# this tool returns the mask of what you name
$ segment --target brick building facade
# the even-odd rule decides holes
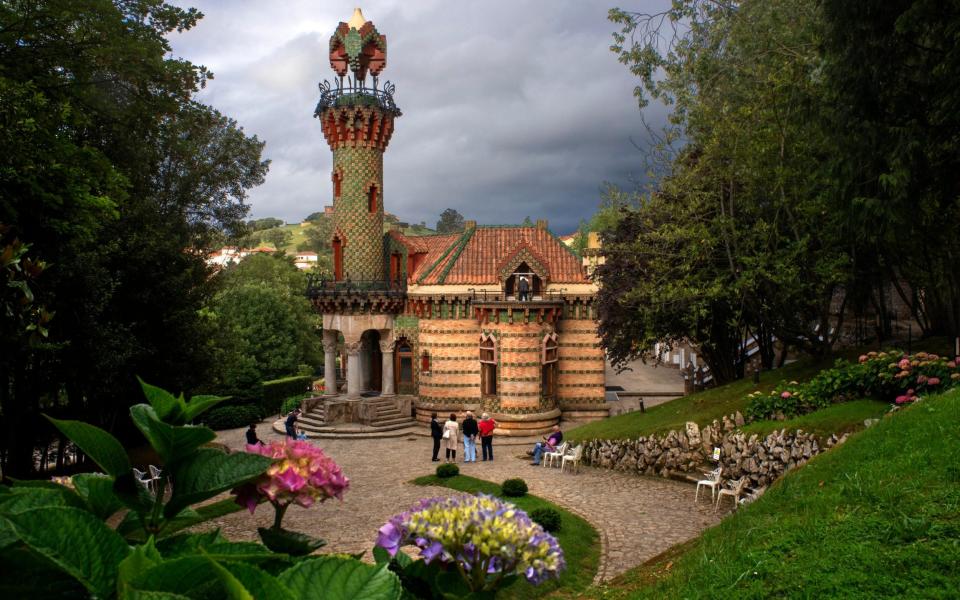
[[[384,191],[383,156],[400,113],[393,101],[391,84],[380,87],[377,77],[386,65],[386,40],[358,10],[348,23],[340,23],[330,43],[331,66],[340,78],[334,88],[325,83],[316,113],[333,154],[334,278],[311,286],[310,297],[323,316],[327,374],[336,372],[336,355],[346,354],[346,390],[328,385],[328,396],[345,395],[360,402],[367,396],[413,395],[417,419],[427,422],[430,412],[489,412],[498,420],[502,434],[526,434],[545,431],[562,417],[593,420],[607,415],[604,394],[605,357],[599,343],[593,305],[597,287],[587,278],[581,259],[549,231],[545,220],[533,227],[481,226],[469,220],[461,233],[410,237],[395,231],[383,234]],[[349,71],[353,75],[346,85],[342,78]],[[366,75],[372,75],[372,87],[366,84]]]

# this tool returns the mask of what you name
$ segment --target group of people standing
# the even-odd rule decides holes
[[[477,438],[481,444],[483,461],[493,460],[493,432],[498,424],[486,413],[482,413],[479,423],[471,411],[467,411],[461,427],[458,423],[456,414],[451,413],[448,420],[441,426],[436,412],[431,414],[431,433],[433,440],[433,452],[432,459],[435,463],[440,460],[439,451],[442,444],[445,449],[445,457],[447,462],[456,462],[456,455],[458,447],[458,440],[462,435],[464,450],[464,462],[477,462]]]

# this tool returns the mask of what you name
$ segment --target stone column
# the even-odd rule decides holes
[[[336,365],[338,333],[336,330],[325,330],[323,332],[323,345],[325,360],[325,385],[324,396],[336,396],[338,393],[336,374]]]
[[[361,339],[360,363],[361,383],[363,391],[369,391],[371,388],[371,367],[372,357],[371,344],[368,339]]]
[[[361,354],[362,341],[349,341],[345,343],[345,347],[347,354],[347,397],[353,399],[360,399],[362,392],[362,386],[361,359],[360,352]]]
[[[382,355],[382,375],[381,396],[395,396],[394,375],[394,348],[395,342],[391,340],[380,342],[380,348]]]

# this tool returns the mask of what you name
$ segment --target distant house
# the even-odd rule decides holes
[[[251,249],[245,249],[234,246],[225,246],[222,248],[212,252],[207,256],[206,261],[207,265],[218,269],[223,268],[231,264],[237,264],[244,258],[252,254],[261,253],[272,253],[277,251],[273,248],[263,246]]]
[[[316,266],[318,260],[318,256],[316,252],[308,251],[303,251],[296,254],[294,263],[297,268],[301,270],[308,270]]]

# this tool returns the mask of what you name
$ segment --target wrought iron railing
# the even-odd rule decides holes
[[[325,80],[319,84],[321,95],[320,99],[315,110],[315,116],[319,117],[324,110],[331,107],[348,106],[375,106],[396,116],[401,116],[401,111],[396,105],[393,98],[395,87],[390,81],[386,81],[381,89],[378,85],[378,79],[373,77],[373,87],[367,87],[364,80],[355,81],[352,77],[348,77],[346,83],[342,77],[332,82]]]
[[[565,300],[567,290],[563,289],[537,293],[529,292],[528,296],[525,300],[521,300],[518,293],[508,294],[502,291],[492,291],[483,289],[479,290],[471,288],[467,291],[471,292],[473,302],[495,302],[526,303],[536,304],[537,303],[557,303]]]
[[[399,279],[391,281],[379,280],[334,280],[312,275],[307,275],[307,296],[311,297],[368,294],[395,296],[403,296],[406,292],[407,286],[405,280]]]

